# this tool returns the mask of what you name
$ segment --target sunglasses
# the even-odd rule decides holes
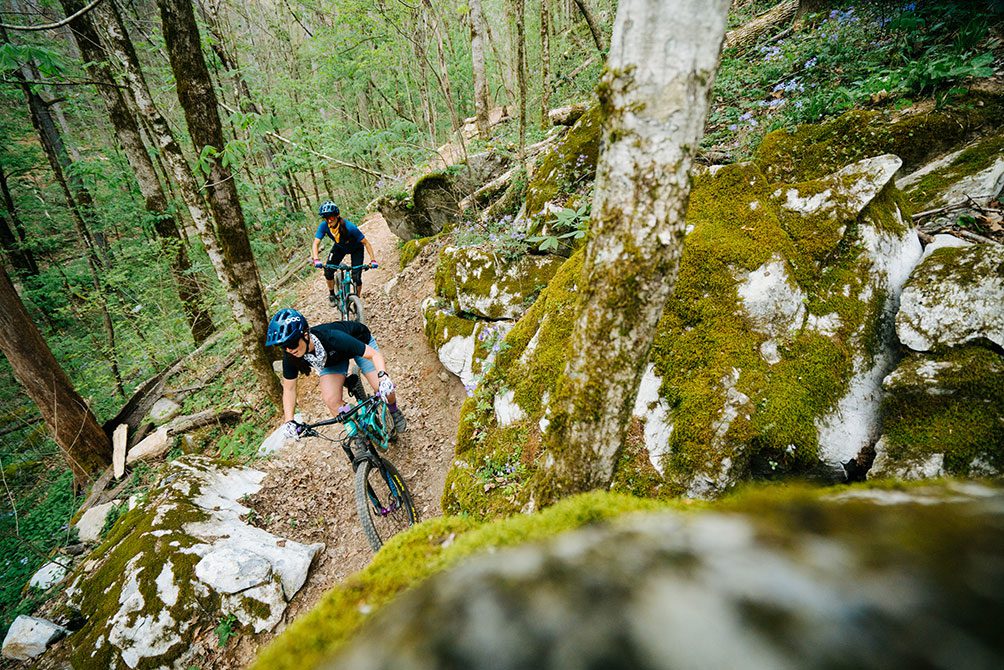
[[[291,351],[295,350],[299,347],[302,337],[298,337],[288,341],[280,345],[283,349]]]

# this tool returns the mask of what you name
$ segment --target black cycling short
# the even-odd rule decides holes
[[[340,264],[348,252],[337,245],[332,247],[326,261],[326,265],[335,265]],[[351,263],[352,266],[361,266],[363,263],[364,249],[360,244],[359,249],[350,251]],[[352,280],[358,286],[362,286],[362,268],[352,270]],[[334,279],[335,270],[325,266],[324,271],[324,276],[329,281]]]

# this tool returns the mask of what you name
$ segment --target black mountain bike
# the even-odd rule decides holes
[[[372,549],[376,552],[389,537],[409,527],[418,521],[418,514],[414,506],[410,492],[395,466],[381,455],[396,438],[393,421],[386,403],[380,395],[366,396],[358,375],[352,374],[346,378],[346,387],[358,403],[348,411],[340,413],[337,417],[302,426],[299,431],[301,436],[319,437],[340,444],[352,464],[355,474],[355,499],[360,522]],[[347,436],[341,440],[332,439],[318,432],[316,428],[343,423]]]
[[[337,272],[335,279],[336,287],[336,305],[343,321],[356,321],[360,323],[365,323],[365,318],[362,299],[356,294],[355,286],[350,275],[353,270],[360,269],[364,271],[374,267],[369,264],[355,266],[340,264],[324,264],[324,268],[336,270]]]

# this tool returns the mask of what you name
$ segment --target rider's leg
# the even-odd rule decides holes
[[[335,270],[325,266],[324,274],[329,294],[329,301],[332,306],[337,305],[337,299],[335,293],[335,287],[334,276]],[[339,264],[344,257],[345,253],[339,251],[333,246],[326,260],[326,265],[331,266]]]
[[[319,384],[323,400],[333,417],[337,415],[340,407],[345,404],[343,400],[343,388],[346,376],[344,372],[338,373],[325,373],[325,370],[329,370],[332,368],[325,368],[321,373]]]
[[[359,249],[351,253],[351,263],[353,267],[361,266],[363,264],[364,256],[364,250],[361,245]],[[362,279],[362,269],[357,269],[352,271],[352,277],[357,296],[361,295]]]

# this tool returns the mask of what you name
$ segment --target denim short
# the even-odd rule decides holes
[[[339,374],[345,376],[348,372],[348,360],[343,361],[325,367],[320,371],[319,375]],[[371,361],[361,356],[353,358],[363,375],[375,371],[375,366]],[[375,350],[379,350],[376,340],[372,338],[369,342],[369,346]]]

